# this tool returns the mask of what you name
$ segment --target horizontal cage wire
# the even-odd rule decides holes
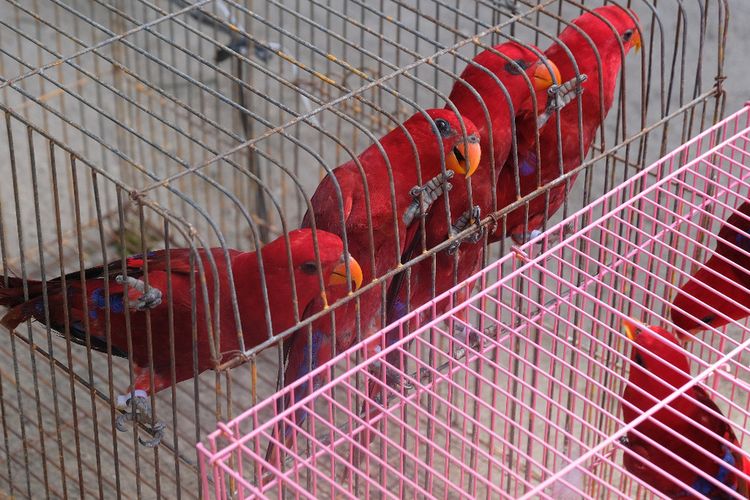
[[[204,0],[4,0],[0,13],[0,101],[5,129],[0,136],[0,254],[3,288],[18,282],[24,297],[37,293],[36,320],[20,323],[0,346],[0,491],[13,496],[202,497],[197,443],[218,426],[258,404],[258,415],[272,415],[271,396],[285,383],[285,353],[296,330],[310,336],[313,322],[360,305],[368,298],[386,302],[389,282],[401,268],[407,277],[418,262],[431,263],[433,289],[439,253],[454,243],[496,228],[498,245],[481,238],[484,263],[490,264],[511,251],[509,216],[517,208],[525,212],[523,227],[531,230],[529,211],[535,199],[545,202],[541,231],[595,201],[603,214],[602,195],[724,116],[724,58],[729,10],[727,2],[576,1],[314,0],[308,2]],[[305,281],[290,271],[294,241],[317,186],[326,175],[373,144],[383,158],[380,137],[403,126],[410,116],[446,106],[453,85],[476,54],[509,40],[546,49],[577,16],[605,3],[629,7],[638,17],[642,51],[625,56],[610,111],[585,156],[571,171],[516,195],[512,204],[482,212],[479,224],[430,249],[423,240],[414,261],[392,264],[386,274],[372,273],[379,247],[356,258],[367,280],[361,289],[340,301],[331,293],[330,309],[309,313],[302,298],[327,293],[321,230],[313,232],[315,274]],[[449,491],[437,478],[457,473],[462,491],[528,492],[563,460],[548,449],[540,467],[488,473],[501,488],[475,481],[469,468],[451,469],[447,454],[419,472],[416,493]],[[230,249],[252,252],[278,241],[278,252],[258,255],[257,323],[265,325],[260,342],[252,346],[243,335],[241,280],[221,281],[233,259]],[[131,307],[128,276],[140,265],[146,276],[139,301],[157,288],[169,319],[159,323],[154,313],[137,316],[148,337],[136,346],[128,313],[116,320],[112,287],[127,286],[119,297]],[[68,303],[60,287],[70,280],[110,307],[101,314],[82,305],[80,325],[66,316],[54,324],[52,300]],[[522,297],[544,296],[546,287],[516,278],[505,293],[518,303],[494,302],[488,322],[527,316]],[[438,307],[426,308],[406,329],[443,317],[414,338],[431,338],[443,350],[454,324],[441,314],[461,298],[450,296]],[[129,423],[118,399],[136,385],[141,374],[149,381],[150,418]],[[165,285],[150,288],[148,265],[120,260],[140,253],[146,263],[159,249],[185,249],[180,265],[167,258]],[[396,466],[377,479],[357,472],[344,485],[325,480],[326,488],[360,491],[412,487],[385,481]],[[423,342],[407,350],[409,370],[432,356],[425,368],[441,366],[432,377],[451,377],[444,355]],[[290,288],[289,321],[282,329],[271,315],[274,285]],[[531,390],[519,352],[535,346],[514,344],[513,391]],[[361,339],[385,325],[385,312],[376,310],[369,318],[358,317],[354,339]],[[534,432],[517,429],[511,439],[513,453],[529,454]],[[422,433],[438,410],[431,406],[426,414],[409,402],[413,425]],[[212,486],[231,496],[253,473],[254,461],[237,483],[216,480]],[[581,440],[581,450],[617,418],[604,416]],[[346,374],[365,352],[356,350],[330,373]],[[560,185],[571,191],[558,210],[550,205],[550,192]],[[449,450],[463,431],[433,428]],[[595,231],[588,244],[611,248],[612,232]],[[507,256],[493,267],[492,281],[518,264]],[[362,373],[352,381],[352,398],[363,401]],[[124,356],[137,348],[148,354],[141,366]],[[128,342],[120,350],[109,337],[118,327]],[[167,358],[166,381],[158,378],[156,359]],[[350,393],[336,389],[328,398],[340,414],[339,397]],[[622,469],[608,457],[603,467],[619,478]],[[645,185],[659,177],[653,169],[637,178]],[[529,414],[534,408],[519,400],[512,411]],[[341,255],[346,262],[352,235],[345,234]],[[263,418],[232,430],[244,433],[256,428]],[[188,338],[188,350],[176,351],[176,338]],[[337,218],[346,210],[341,200],[334,199]],[[472,321],[483,316],[480,306],[471,306]],[[615,397],[599,395],[613,413]],[[99,344],[88,332],[101,324]],[[350,260],[345,281],[356,281]],[[584,119],[579,97],[570,103]],[[84,271],[98,265],[101,278]],[[459,297],[469,295],[473,282],[465,285]],[[394,212],[386,225],[395,225],[400,215]],[[389,175],[403,165],[389,163]],[[555,237],[565,239],[572,225]],[[212,366],[198,365],[202,355]],[[315,457],[308,449],[299,458]],[[573,426],[581,434],[580,418]]]
[[[640,422],[624,423],[621,410],[628,371],[635,365],[623,325],[629,316],[639,323],[673,329],[667,309],[677,287],[717,242],[717,231],[750,194],[750,105],[695,138],[548,231],[482,270],[476,278],[481,286],[465,302],[452,301],[447,313],[422,322],[420,313],[452,298],[450,291],[373,336],[374,342],[383,342],[389,329],[399,332],[399,341],[361,363],[366,344],[357,344],[314,372],[213,431],[199,447],[204,475],[203,489],[206,497],[406,498],[642,498],[650,494],[661,497],[642,477],[625,471],[623,438]],[[686,394],[694,384],[703,387],[732,426],[740,450],[748,461],[750,405],[750,330],[745,319],[697,336],[688,349],[693,378],[674,395]],[[280,411],[278,402],[301,385],[310,385],[316,374],[324,379],[318,389]],[[382,366],[401,357],[406,381],[396,388],[387,386]],[[461,340],[447,327],[453,322],[465,324],[469,333]],[[642,418],[649,417],[671,402],[672,396],[656,403]],[[270,442],[282,449],[272,460],[265,454]],[[280,426],[292,434],[286,442],[277,439]],[[675,450],[686,436],[675,435],[671,442]]]

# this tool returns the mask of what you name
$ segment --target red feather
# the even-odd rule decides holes
[[[681,288],[674,300],[671,315],[672,320],[676,326],[687,331],[705,329],[709,326],[719,328],[727,324],[731,320],[740,320],[748,316],[747,309],[750,309],[750,213],[750,202],[745,202],[727,220],[718,233],[717,245],[713,255]],[[733,300],[736,304],[724,297]]]
[[[534,82],[533,75],[541,61],[535,52],[515,42],[508,42],[481,53],[464,70],[448,98],[462,115],[477,124],[483,153],[479,168],[471,178],[471,201],[467,189],[454,190],[449,193],[451,217],[454,221],[473,205],[478,206],[482,215],[495,211],[493,196],[499,166],[505,162],[511,147],[513,113],[522,114],[534,122],[536,115],[532,107],[531,90],[524,75],[520,74],[508,61],[514,61],[526,70],[527,76]],[[390,291],[392,297],[388,305],[388,323],[397,319],[410,309],[414,309],[481,270],[484,244],[464,242],[453,256],[444,251],[437,254],[435,260],[427,259],[413,266],[409,285],[399,284],[399,289]],[[451,222],[447,217],[445,196],[435,203],[425,223],[426,249],[432,248],[448,239]],[[546,103],[546,86],[538,91],[537,104],[542,109]],[[404,261],[419,254],[422,248],[415,247],[413,252],[405,256]],[[490,119],[488,124],[482,102],[489,113]],[[480,102],[470,89],[474,89],[481,98]],[[504,85],[507,95],[499,85]]]
[[[146,266],[149,286],[159,289],[163,295],[162,303],[144,312],[127,306],[142,294],[130,286],[128,298],[124,297],[124,286],[116,283],[115,276],[122,273],[122,262],[87,269],[84,273],[76,272],[47,282],[48,308],[43,303],[42,282],[28,281],[29,297],[25,301],[21,279],[12,278],[6,287],[0,288],[0,305],[11,308],[0,322],[10,330],[29,318],[47,324],[61,334],[69,330],[72,341],[83,344],[89,341],[94,349],[107,352],[106,324],[109,317],[112,354],[132,358],[137,370],[136,379],[131,388],[150,392],[149,361],[146,326],[147,313],[150,317],[153,350],[154,388],[156,392],[171,385],[168,303],[173,306],[175,382],[188,379],[236,355],[240,349],[238,331],[243,333],[246,350],[267,340],[269,336],[286,330],[295,325],[295,299],[291,286],[285,238],[281,237],[261,249],[268,302],[264,301],[257,253],[228,250],[228,263],[223,249],[198,250],[182,249],[163,250],[126,259],[129,276],[143,278]],[[296,283],[298,316],[321,294],[318,271],[310,273],[305,265],[315,261],[312,233],[308,228],[289,233],[292,268]],[[326,280],[335,266],[342,262],[343,246],[338,236],[319,231],[317,235],[323,276]],[[230,298],[229,274],[233,275],[241,324],[237,326]],[[216,355],[212,354],[211,344],[218,325],[219,335]],[[128,331],[126,327],[126,309],[129,316],[132,351],[128,350]],[[193,313],[196,317],[197,341],[193,346]],[[217,286],[219,295],[218,311],[213,308]],[[191,263],[191,256],[203,266],[202,280],[197,262]],[[193,367],[193,352],[197,353],[197,373]],[[270,309],[271,327],[267,324],[265,312]],[[70,322],[65,324],[65,302]],[[201,281],[206,285],[206,296],[202,292]],[[212,256],[216,269],[215,275],[210,262]],[[171,285],[171,296],[168,295],[168,280]],[[108,278],[108,293],[104,287]]]
[[[628,452],[624,456],[624,465],[632,473],[666,495],[673,498],[696,494],[669,478],[674,477],[710,498],[729,498],[728,494],[705,478],[711,477],[747,498],[749,483],[734,470],[748,471],[748,456],[732,449],[725,444],[724,439],[739,447],[738,441],[730,423],[723,416],[720,410],[701,386],[695,385],[651,417],[635,427],[635,432],[628,432]],[[639,329],[635,334],[628,384],[624,392],[622,409],[625,422],[629,423],[656,404],[673,393],[672,387],[679,388],[690,381],[689,361],[675,334],[651,325],[650,330]],[[700,476],[644,438],[652,440],[705,473]],[[676,438],[661,428],[657,422],[666,426],[676,433]]]
[[[583,84],[584,91],[581,97],[582,128],[579,128],[579,109],[575,100],[560,111],[559,116],[562,142],[558,146],[556,117],[552,117],[539,133],[539,158],[537,158],[535,122],[527,120],[519,125],[518,166],[512,156],[501,171],[497,187],[497,204],[500,210],[580,165],[587,155],[596,133],[612,106],[619,72],[623,62],[620,50],[621,39],[626,54],[640,38],[637,24],[626,11],[617,6],[611,5],[598,8],[579,17],[559,35],[559,41],[546,50],[545,56],[557,65],[564,83],[584,73],[589,77]],[[505,232],[500,225],[490,241],[497,241],[510,234],[518,241],[523,240],[523,235],[542,226],[564,203],[568,191],[564,183],[551,189],[548,195],[539,195],[529,202],[528,207],[522,206],[508,213]],[[575,181],[577,174],[568,181],[571,188]],[[575,66],[566,50],[570,51],[575,59]],[[614,33],[602,17],[615,27]],[[517,177],[520,185],[520,192],[516,187]],[[598,65],[597,53],[601,61],[601,69]],[[588,40],[593,42],[595,49]]]
[[[450,130],[448,135],[436,136],[432,124],[419,112],[369,147],[354,160],[340,166],[322,180],[311,200],[312,208],[305,216],[302,225],[308,227],[314,222],[316,227],[346,238],[349,253],[362,265],[363,283],[367,284],[399,266],[403,252],[410,246],[417,234],[414,229],[405,227],[403,216],[413,199],[410,193],[412,187],[426,183],[443,171],[441,156],[447,158],[458,144],[464,142],[460,118],[451,110],[426,110],[432,120],[446,120]],[[384,312],[381,308],[381,287],[375,287],[361,294],[358,301],[351,301],[335,310],[335,322],[329,314],[314,322],[311,330],[305,329],[296,332],[291,340],[284,378],[287,385],[331,359],[332,355],[350,347],[357,339],[358,330],[363,339],[381,327]],[[451,194],[463,189],[463,181],[457,173],[452,182],[454,186]],[[467,135],[477,134],[476,127],[468,120],[463,120]],[[298,399],[308,393],[309,387],[303,385],[294,396]],[[301,412],[297,419],[300,424],[306,413]]]

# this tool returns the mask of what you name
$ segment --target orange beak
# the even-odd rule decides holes
[[[623,320],[623,325],[626,335],[631,341],[635,342],[637,334],[640,329],[640,324],[635,319],[631,318],[627,318]]]
[[[545,90],[554,84],[562,84],[562,78],[559,70],[555,64],[549,59],[545,59],[544,61],[540,61],[537,65],[533,75],[532,82],[536,91]]]
[[[474,173],[479,165],[481,154],[480,140],[478,135],[472,134],[457,144],[450,153],[446,157],[446,168],[464,176],[468,178]]]
[[[333,269],[328,281],[329,285],[347,285],[347,268],[353,282],[353,291],[357,290],[361,287],[363,280],[363,273],[361,268],[357,261],[351,256],[347,262],[342,262]]]
[[[637,54],[641,49],[642,47],[642,42],[641,38],[640,33],[639,31],[635,30],[633,37],[631,41],[632,45],[635,49]]]

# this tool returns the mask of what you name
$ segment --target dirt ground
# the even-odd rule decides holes
[[[416,106],[441,106],[453,80],[441,70],[457,73],[477,50],[471,42],[388,80],[389,91],[368,90],[364,100],[346,100],[282,131],[274,129],[328,101],[484,30],[506,16],[492,18],[489,2],[379,2],[246,2],[257,18],[243,17],[248,32],[284,51],[285,59],[256,49],[252,57],[257,66],[238,75],[232,60],[213,66],[215,47],[207,37],[229,40],[228,35],[184,15],[156,24],[156,19],[182,8],[179,2],[8,0],[0,10],[0,77],[11,82],[0,89],[7,133],[0,134],[0,249],[3,267],[11,274],[50,278],[78,268],[80,255],[87,266],[146,247],[224,244],[245,249],[298,224],[319,178],[372,140],[395,125],[386,113],[403,120]],[[129,363],[73,346],[37,325],[0,338],[0,497],[198,497],[200,492],[196,443],[224,422],[275,392],[279,352],[271,348],[252,362],[221,375],[208,373],[157,396],[156,416],[168,427],[161,446],[151,451],[136,443],[140,433],[115,431],[111,400],[129,384]],[[647,127],[672,112],[677,115],[628,148],[622,147],[584,172],[570,197],[566,215],[599,198],[623,179],[711,124],[715,100],[710,98],[685,115],[676,112],[694,97],[711,89],[716,75],[718,45],[717,2],[709,2],[703,52],[699,52],[701,2],[684,2],[684,16],[678,32],[677,1],[658,2],[661,24],[652,24],[643,0],[632,2],[644,21],[644,57],[629,57],[625,72],[627,85],[606,122],[605,145],[608,149],[641,130],[641,109]],[[724,66],[725,114],[736,111],[750,98],[746,83],[750,2],[729,0],[729,27]],[[237,79],[249,82],[257,93],[247,92],[241,104],[254,115],[249,127],[239,119]],[[551,42],[517,22],[515,36],[545,48]],[[552,18],[531,14],[526,21],[554,34],[558,28]],[[248,171],[259,171],[267,188],[264,209],[260,208],[257,185]],[[130,192],[142,190],[147,202],[141,213]],[[237,147],[248,137],[260,137],[253,151]],[[557,322],[546,319],[549,332],[566,330]],[[490,261],[509,251],[506,243],[494,250]],[[547,12],[558,13],[558,1],[546,0]],[[563,1],[562,17],[571,18],[573,7]],[[541,338],[546,348],[557,341],[552,333]],[[153,30],[136,30],[137,25],[154,22]],[[486,34],[479,42],[494,43],[499,39]],[[532,474],[534,485],[544,478],[537,470]],[[462,495],[446,488],[445,499]],[[210,160],[195,173],[183,173]],[[66,64],[54,63],[79,53]],[[105,41],[126,32],[117,42]]]

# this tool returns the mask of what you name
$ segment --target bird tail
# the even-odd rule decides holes
[[[740,477],[738,487],[738,493],[744,497],[750,499],[750,481]],[[741,469],[745,476],[750,476],[750,457],[746,456],[743,456],[742,464]]]
[[[28,294],[28,301],[24,292],[23,279],[15,277],[9,277],[6,282],[0,279],[0,306],[10,308],[0,320],[0,324],[12,331],[22,322],[33,317],[35,312],[39,310],[42,299],[43,283],[39,281],[27,280]]]

